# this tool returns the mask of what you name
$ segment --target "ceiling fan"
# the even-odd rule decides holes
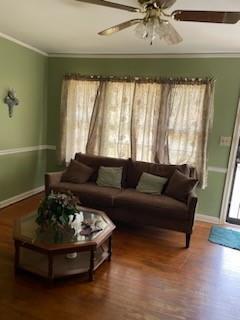
[[[144,18],[137,18],[119,24],[97,33],[100,35],[110,35],[137,24],[135,31],[137,37],[147,40],[152,44],[154,39],[157,37],[166,41],[167,44],[177,44],[183,41],[183,39],[170,22],[171,20],[197,22],[213,23],[234,24],[240,20],[240,12],[206,11],[180,10],[173,11],[170,15],[165,11],[175,4],[176,0],[138,0],[139,4],[139,8],[103,0],[76,0],[76,1],[99,5],[132,12],[144,14]]]

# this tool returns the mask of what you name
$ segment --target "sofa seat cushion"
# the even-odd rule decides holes
[[[122,192],[120,191],[122,190],[118,189],[109,187],[100,187],[98,186],[94,183],[90,182],[83,184],[77,184],[61,182],[56,184],[51,185],[51,189],[58,192],[63,192],[70,191],[77,195],[79,197],[80,201],[82,204],[87,206],[92,207],[111,208],[113,205],[113,198]]]
[[[164,195],[154,195],[141,193],[133,189],[126,189],[121,193],[117,194],[114,200],[114,208],[127,208],[135,210],[133,211],[139,210],[139,215],[142,212],[151,216],[156,214],[165,219],[172,219],[170,218],[181,220],[186,220],[189,218],[187,205],[184,203]],[[146,220],[147,222],[147,215]]]

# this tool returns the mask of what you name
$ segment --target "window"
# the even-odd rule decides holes
[[[187,163],[191,165],[196,166],[198,154],[198,150],[201,151],[201,146],[203,127],[203,108],[206,85],[200,85],[196,86],[192,85],[184,86],[186,85],[178,85],[171,89],[170,98],[171,111],[169,119],[168,129],[167,129],[169,161],[172,164],[180,164]]]
[[[69,161],[76,152],[85,152],[98,155],[125,158],[131,157],[141,161],[158,162],[174,164],[181,164],[186,163],[196,167],[204,186],[206,178],[206,155],[209,127],[211,122],[213,89],[212,82],[206,83],[177,83],[103,80],[96,81],[92,80],[70,79],[63,82],[61,116],[62,120],[61,151],[61,160]]]

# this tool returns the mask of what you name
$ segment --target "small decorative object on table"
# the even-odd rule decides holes
[[[82,220],[82,225],[83,229],[80,231],[80,235],[90,236],[92,234],[96,232],[102,231],[102,229],[99,225],[98,227],[99,222],[98,220],[94,221],[90,220],[84,220],[83,222]]]

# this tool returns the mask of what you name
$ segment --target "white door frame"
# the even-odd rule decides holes
[[[227,172],[226,177],[224,190],[221,208],[220,219],[220,223],[222,224],[226,223],[226,221],[228,210],[229,203],[231,195],[232,186],[234,175],[236,158],[237,154],[238,145],[240,137],[240,98],[239,100],[237,112],[235,123],[234,131],[232,140],[230,153]]]

